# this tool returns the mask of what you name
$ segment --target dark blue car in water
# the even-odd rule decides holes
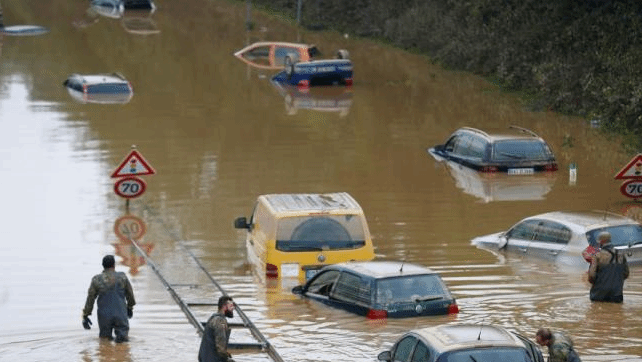
[[[395,261],[370,261],[366,262],[349,262],[327,265],[305,284],[294,288],[293,293],[305,297],[370,318],[400,318],[420,316],[454,314],[459,312],[459,307],[439,274],[424,266]]]
[[[297,62],[286,56],[284,60],[284,70],[279,73],[272,78],[273,81],[281,83],[304,87],[324,85],[338,85],[351,86],[353,82],[353,64],[348,58],[348,52],[345,50],[339,50],[336,59],[330,59],[301,61]]]

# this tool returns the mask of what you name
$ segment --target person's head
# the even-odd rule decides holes
[[[113,255],[106,255],[102,260],[102,265],[104,269],[108,269],[116,267],[115,266],[115,260]]]
[[[235,307],[234,304],[233,299],[229,296],[228,295],[224,295],[219,298],[218,303],[218,311],[223,314],[227,317],[229,318],[233,318],[233,312]]]
[[[611,236],[609,232],[603,231],[598,234],[597,238],[600,245],[604,245],[610,243],[611,241]]]
[[[549,346],[551,342],[552,338],[552,334],[549,328],[540,328],[536,333],[536,341],[539,345],[544,346]]]

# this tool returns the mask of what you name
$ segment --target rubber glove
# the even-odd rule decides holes
[[[84,316],[83,319],[82,324],[84,328],[84,329],[89,330],[91,327],[92,323],[88,316]]]

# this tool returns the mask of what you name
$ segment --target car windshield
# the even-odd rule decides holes
[[[614,246],[627,246],[631,245],[642,244],[642,226],[637,224],[631,224],[627,225],[621,225],[602,228],[591,230],[586,233],[589,244],[595,247],[598,246],[597,237],[598,234],[603,231],[608,231],[611,235],[611,241]]]
[[[281,219],[277,231],[276,249],[283,251],[315,251],[341,249],[356,249],[365,246],[365,229],[362,223],[362,218],[357,215],[325,215],[323,216],[313,216],[291,217]]]
[[[130,91],[128,84],[124,83],[100,83],[102,84],[92,85],[87,87],[87,93],[96,94],[122,93],[129,93]]]
[[[493,158],[497,161],[511,161],[534,160],[538,160],[547,159],[551,157],[549,149],[543,142],[536,140],[522,139],[524,140],[509,140],[499,141],[494,144],[494,153]]]
[[[511,347],[491,347],[487,348],[474,348],[449,352],[444,354],[438,358],[438,362],[495,362],[500,361],[523,362],[531,362],[530,358],[527,353],[523,348]]]
[[[441,299],[446,297],[447,293],[444,288],[444,285],[440,278],[437,274],[429,274],[425,275],[414,275],[382,279],[377,281],[376,286],[377,290],[376,297],[378,304],[386,304],[398,302],[414,302]]]

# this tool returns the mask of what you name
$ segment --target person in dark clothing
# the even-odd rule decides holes
[[[611,242],[611,235],[607,232],[601,232],[598,236],[598,240],[601,248],[599,252],[593,256],[589,269],[588,276],[588,280],[592,285],[590,291],[590,301],[598,301],[620,303],[623,301],[623,288],[624,280],[628,278],[629,274],[629,267],[625,255],[620,255],[614,248]]]
[[[115,260],[113,255],[107,255],[102,259],[103,272],[94,276],[89,287],[86,302],[83,311],[83,327],[90,330],[92,322],[89,318],[92,312],[94,303],[97,297],[97,311],[99,327],[99,337],[104,338],[113,339],[112,334],[112,329],[116,337],[115,341],[119,343],[128,341],[128,334],[129,328],[128,319],[133,316],[133,308],[135,301],[132,287],[125,273],[115,271]]]
[[[547,328],[540,328],[536,333],[536,342],[540,345],[548,348],[548,362],[581,362],[581,361],[577,353],[574,349],[572,340],[566,334],[559,332],[551,332],[551,330]]]
[[[218,299],[218,311],[211,316],[206,323],[201,342],[198,357],[198,362],[234,362],[227,350],[230,334],[230,330],[226,318],[233,318],[233,312],[235,308],[235,304],[230,296],[224,295]]]

